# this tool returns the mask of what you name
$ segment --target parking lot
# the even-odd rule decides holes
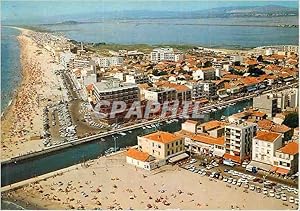
[[[298,198],[298,189],[293,187],[273,182],[265,178],[265,179],[260,178],[255,175],[245,173],[234,170],[231,166],[225,166],[217,159],[210,158],[199,159],[199,156],[197,159],[191,158],[178,162],[177,165],[195,174],[199,174],[200,177],[208,177],[212,180],[219,180],[224,182],[229,187],[233,186],[237,188],[241,188],[245,191],[252,191],[263,195],[267,197],[272,197],[276,200],[282,200],[283,203],[289,203],[298,206],[299,201]]]

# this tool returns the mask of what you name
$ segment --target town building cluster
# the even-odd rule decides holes
[[[138,138],[138,146],[127,151],[127,162],[143,169],[151,170],[159,167],[169,162],[174,162],[187,157],[192,153],[204,154],[218,157],[239,164],[247,161],[249,165],[265,171],[271,171],[280,174],[291,174],[298,171],[298,130],[282,124],[285,118],[285,112],[298,111],[299,91],[294,85],[298,80],[298,59],[299,49],[294,46],[281,46],[257,48],[251,51],[238,51],[234,53],[229,53],[225,51],[197,47],[184,53],[172,48],[155,48],[149,55],[143,52],[122,50],[118,52],[110,51],[111,56],[103,57],[87,51],[81,45],[78,51],[67,50],[60,52],[59,61],[64,67],[68,69],[79,89],[84,90],[88,100],[95,109],[102,100],[127,102],[126,112],[134,101],[139,101],[143,107],[145,102],[158,102],[162,104],[167,101],[171,103],[175,101],[183,102],[190,101],[205,106],[249,96],[253,96],[253,107],[232,115],[222,120],[214,120],[207,122],[201,122],[201,120],[186,120],[182,125],[182,130],[173,134],[161,131],[146,135]],[[108,124],[119,123],[135,120],[126,120],[124,111],[113,118],[102,119]],[[101,107],[101,112],[107,113],[111,112],[111,106]],[[281,90],[276,90],[281,87],[286,87]]]

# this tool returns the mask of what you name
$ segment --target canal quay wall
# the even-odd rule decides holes
[[[45,148],[44,149],[33,152],[27,154],[14,157],[6,159],[1,161],[2,165],[4,165],[17,162],[23,160],[31,158],[37,156],[53,152],[54,151],[59,150],[88,142],[103,138],[109,136],[113,135],[116,133],[124,132],[157,123],[165,122],[165,121],[177,118],[179,118],[175,116],[171,117],[170,117],[162,119],[155,119],[129,126],[98,134],[89,136],[73,141],[60,144]],[[227,105],[231,103],[235,103],[251,99],[255,96],[252,95],[250,96],[249,96],[220,103],[199,108],[199,112],[203,111],[216,107],[223,106]]]
[[[30,184],[43,180],[56,176],[60,175],[66,172],[67,172],[80,168],[82,168],[81,164],[77,164],[63,169],[58,170],[48,173],[28,179],[12,184],[1,187],[1,191],[0,192],[3,193],[17,189],[18,189],[29,184]],[[108,157],[114,156],[118,154],[124,153],[127,150],[122,150],[115,152],[105,156]],[[133,148],[137,146],[134,146],[130,148]]]

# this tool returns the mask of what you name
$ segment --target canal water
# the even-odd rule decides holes
[[[107,136],[104,141],[96,140],[60,150],[37,156],[13,163],[1,166],[1,186],[5,186],[11,184],[44,174],[77,164],[87,160],[94,159],[104,154],[105,150],[109,149],[110,147],[114,147],[115,143],[112,136]],[[170,123],[165,123],[159,126],[145,129],[140,128],[134,129],[131,133],[127,132],[124,136],[118,134],[114,135],[116,137],[116,143],[117,147],[122,148],[135,145],[137,144],[137,136],[144,135],[159,130],[174,132],[181,130],[181,120]],[[222,115],[227,116],[243,110],[244,108],[252,105],[252,100],[246,100],[220,110],[206,114],[203,121],[208,121],[212,119],[220,119]]]

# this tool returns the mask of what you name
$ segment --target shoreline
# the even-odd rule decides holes
[[[2,123],[1,126],[2,129],[1,138],[2,149],[1,160],[17,156],[21,154],[26,154],[33,151],[39,150],[44,148],[42,142],[40,141],[40,133],[43,129],[43,109],[45,106],[45,99],[49,99],[55,101],[60,92],[51,88],[59,82],[53,72],[56,65],[50,63],[52,56],[43,48],[39,48],[35,42],[29,35],[34,31],[18,27],[10,27],[20,30],[21,32],[17,37],[20,47],[20,81],[14,92],[11,100],[11,104],[4,109],[1,118]],[[41,54],[37,54],[36,51],[41,51]]]

